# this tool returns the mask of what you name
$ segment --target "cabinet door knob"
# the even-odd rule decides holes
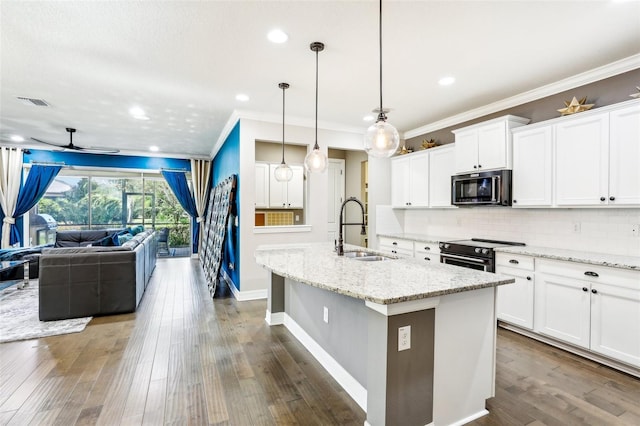
[[[592,289],[591,291],[593,294],[597,294],[597,290],[596,289]]]
[[[604,202],[606,199],[605,197],[600,197],[600,201]]]
[[[529,281],[531,281],[532,278],[529,276],[528,276],[525,278]]]
[[[587,292],[588,292],[588,288],[587,287],[583,287],[582,290],[582,291]]]
[[[483,166],[479,164],[478,167],[479,168],[481,168]]]
[[[397,254],[397,251],[395,250],[390,251],[395,254]]]
[[[519,264],[519,261],[515,259],[511,259],[510,261],[509,259],[509,263],[514,264]]]
[[[513,199],[515,200],[511,201],[515,204],[516,202],[517,204],[517,200]]]
[[[614,201],[615,199],[615,197],[614,196],[610,196],[609,199],[610,201]]]
[[[590,271],[586,271],[584,274],[584,275],[594,277],[599,277],[599,275],[595,272]]]
[[[473,168],[476,169],[477,169],[477,165],[474,165]]]

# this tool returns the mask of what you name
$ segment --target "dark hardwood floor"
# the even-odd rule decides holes
[[[31,425],[150,425],[173,424],[198,425],[362,425],[366,415],[289,332],[281,326],[269,327],[264,320],[266,301],[237,302],[225,288],[219,288],[219,296],[211,302],[197,262],[188,258],[160,259],[137,313],[95,318],[82,333],[0,344],[0,424]],[[522,425],[617,424],[640,425],[640,380],[507,331],[499,329],[496,397],[488,401],[489,415],[475,421],[476,425]]]

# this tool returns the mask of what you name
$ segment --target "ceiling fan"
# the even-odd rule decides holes
[[[93,153],[102,153],[104,154],[117,153],[120,151],[118,149],[97,147],[81,147],[73,144],[73,134],[77,130],[74,128],[66,128],[66,130],[69,134],[70,140],[69,144],[62,146],[41,140],[32,137],[31,139],[37,142],[53,146],[58,147],[60,151],[79,151]]]

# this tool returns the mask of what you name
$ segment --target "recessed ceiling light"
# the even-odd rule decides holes
[[[141,120],[149,120],[149,118],[141,107],[136,106],[129,108],[129,113],[135,118]]]
[[[452,76],[446,76],[442,78],[438,81],[438,85],[445,86],[451,85],[455,82],[455,78]]]
[[[159,151],[159,147],[155,146],[151,146],[150,145],[149,150],[153,152],[157,152]]]
[[[367,122],[375,120],[373,119],[375,118],[371,115],[367,115],[363,117],[363,120]]]
[[[280,44],[286,42],[288,39],[288,35],[283,31],[279,29],[275,29],[271,31],[266,35],[271,42]]]
[[[10,138],[11,141],[16,142],[23,142],[25,141],[24,137],[23,137],[19,135],[11,135]]]
[[[236,98],[236,100],[243,102],[249,101],[249,96],[245,94],[237,94],[235,98]]]

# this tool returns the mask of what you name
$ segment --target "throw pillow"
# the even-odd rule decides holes
[[[128,241],[130,241],[133,237],[133,235],[129,233],[126,233],[118,235],[118,242],[120,246],[121,246]]]
[[[140,225],[136,226],[131,228],[131,234],[135,236],[136,235],[141,232],[144,231],[144,226]]]
[[[92,246],[117,246],[119,245],[117,232],[113,234],[105,237],[93,243]]]

